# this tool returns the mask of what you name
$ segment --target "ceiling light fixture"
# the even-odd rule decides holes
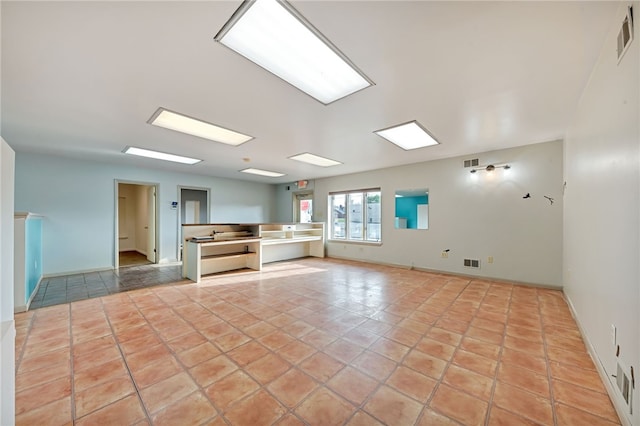
[[[245,0],[214,38],[214,39],[326,105],[337,100],[374,84],[358,68],[309,22],[287,2],[282,0]]]
[[[149,124],[184,133],[233,146],[237,146],[254,138],[253,137],[237,132],[197,119],[186,116],[166,109],[161,107],[154,113],[148,121]]]
[[[502,168],[506,170],[510,169],[512,167],[508,164],[503,164],[497,165],[489,164],[489,165],[476,168],[470,170],[470,173],[474,174],[478,171],[485,171],[489,173],[494,171],[497,168]]]
[[[150,150],[134,147],[126,147],[123,151],[123,153],[131,155],[139,156],[156,159],[175,162],[192,165],[200,162],[204,160],[192,158],[171,154]]]
[[[420,125],[416,120],[373,132],[383,138],[405,150],[410,150],[440,144],[422,125]]]
[[[278,177],[285,176],[285,174],[277,172],[268,171],[254,168],[248,168],[246,169],[240,170],[240,172],[258,175],[268,177]]]
[[[322,167],[327,167],[339,165],[344,163],[330,159],[315,155],[307,152],[289,157],[289,159],[298,161]]]

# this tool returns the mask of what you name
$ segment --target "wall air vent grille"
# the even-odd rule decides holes
[[[478,268],[480,267],[480,261],[475,259],[464,259],[463,263],[465,267]]]
[[[630,5],[627,10],[627,13],[624,18],[617,38],[617,50],[618,64],[626,52],[633,39],[633,10]]]
[[[472,159],[464,160],[463,165],[463,167],[467,168],[470,167],[475,167],[479,165],[479,159],[475,158],[477,159]]]
[[[617,365],[617,370],[615,375],[616,383],[618,389],[624,401],[628,406],[629,414],[633,414],[633,392],[634,388],[633,377],[630,381],[629,369],[625,366],[618,360]]]

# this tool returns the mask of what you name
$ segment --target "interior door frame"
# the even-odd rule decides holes
[[[292,193],[293,214],[292,216],[293,222],[300,222],[300,218],[299,203],[300,201],[305,199],[314,201],[314,190],[299,190],[301,191],[296,191]],[[315,208],[312,203],[312,222],[315,215]]]
[[[159,237],[159,193],[160,185],[157,183],[136,181],[120,179],[114,179],[114,247],[114,258],[113,263],[115,271],[119,269],[119,184],[126,184],[137,185],[155,188],[155,227],[154,231],[155,235],[155,264],[159,263],[160,256]]]
[[[177,185],[177,251],[176,250],[178,262],[182,261],[182,217],[182,190],[184,189],[188,190],[205,191],[207,196],[206,209],[206,223],[210,222],[211,214],[211,188],[203,187],[192,186],[182,185]]]

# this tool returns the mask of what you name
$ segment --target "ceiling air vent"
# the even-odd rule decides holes
[[[463,167],[467,168],[470,167],[475,167],[479,165],[479,159],[475,158],[477,159],[474,159],[464,160],[463,165]]]
[[[631,6],[629,6],[626,14],[617,37],[617,48],[618,64],[626,52],[633,39],[633,10]]]

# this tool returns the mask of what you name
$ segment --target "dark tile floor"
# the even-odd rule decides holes
[[[29,309],[33,309],[77,301],[141,288],[178,282],[183,280],[181,272],[182,265],[151,265],[134,266],[112,270],[54,277],[43,279]]]

